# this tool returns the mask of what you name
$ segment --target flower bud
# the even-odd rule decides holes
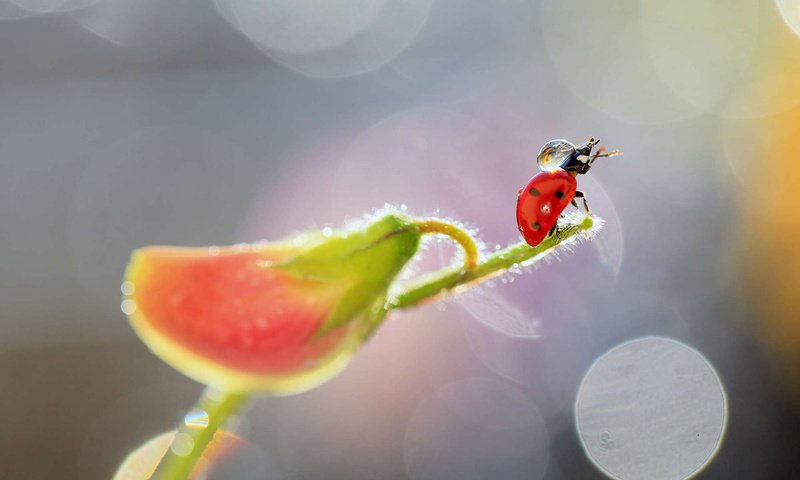
[[[417,251],[421,234],[408,218],[393,212],[361,227],[334,232],[312,232],[298,235],[285,241],[218,248],[146,247],[133,252],[125,277],[123,308],[138,335],[156,355],[189,377],[219,389],[238,392],[294,393],[312,388],[338,373],[367,336],[384,319],[387,290],[396,276]]]

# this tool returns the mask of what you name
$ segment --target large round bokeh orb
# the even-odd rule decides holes
[[[719,447],[724,433],[727,416],[726,398],[721,382],[714,369],[700,353],[680,342],[661,337],[647,337],[625,343],[614,348],[597,359],[582,381],[575,406],[576,420],[581,443],[592,462],[607,475],[620,480],[677,480],[689,478],[707,465]]]

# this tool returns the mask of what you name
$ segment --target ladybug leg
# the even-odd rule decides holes
[[[560,234],[560,230],[558,229],[558,225],[556,222],[550,230],[548,234],[548,236],[552,236],[554,233],[559,239],[560,240],[561,239]]]
[[[579,190],[575,192],[574,197],[572,201],[572,203],[577,209],[577,205],[574,199],[575,198],[582,198],[584,207],[587,214],[587,215],[591,215],[591,211],[588,205],[585,194],[585,193]]]

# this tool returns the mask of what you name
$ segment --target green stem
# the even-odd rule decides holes
[[[168,450],[150,480],[184,480],[188,478],[194,467],[219,428],[227,423],[231,416],[240,412],[247,400],[247,395],[222,392],[208,388],[204,391],[192,411],[201,419],[196,426],[184,421],[175,436]],[[204,426],[206,414],[208,418],[208,424]]]
[[[550,250],[566,240],[593,227],[594,223],[591,217],[587,216],[579,223],[562,227],[558,236],[552,235],[533,248],[524,242],[517,243],[480,260],[474,240],[467,232],[454,225],[436,220],[420,220],[414,224],[422,233],[441,234],[449,236],[459,243],[465,251],[465,263],[458,269],[448,268],[428,275],[404,289],[379,313],[380,321],[389,310],[407,308],[435,299],[443,293],[483,280],[502,273],[516,265],[521,265]],[[208,414],[208,425],[201,428],[184,423],[174,438],[171,446],[152,476],[150,480],[184,480],[188,478],[194,467],[219,428],[227,422],[231,416],[240,412],[247,400],[247,395],[217,391],[207,388],[192,411]]]
[[[464,269],[470,269],[475,268],[479,259],[479,251],[476,243],[472,236],[465,230],[453,224],[434,219],[427,219],[425,220],[417,220],[414,224],[421,233],[446,235],[458,243],[464,251]]]
[[[533,248],[523,241],[496,252],[477,263],[474,268],[446,269],[424,277],[395,295],[394,299],[386,306],[387,310],[408,308],[437,298],[442,294],[468,284],[487,279],[504,272],[515,265],[520,265],[549,250],[575,235],[592,228],[594,224],[592,218],[587,216],[580,223],[562,227],[558,236],[554,235],[548,237],[538,245]]]

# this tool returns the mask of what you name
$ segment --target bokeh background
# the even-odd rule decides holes
[[[335,226],[389,203],[419,215],[445,215],[478,229],[488,251],[518,240],[513,212],[517,190],[535,173],[535,152],[551,137],[581,141],[591,134],[626,156],[599,161],[581,184],[606,228],[592,241],[546,265],[502,277],[469,294],[391,318],[342,375],[301,396],[257,400],[238,430],[248,446],[235,479],[435,479],[442,478],[563,479],[628,478],[776,479],[800,476],[800,256],[796,253],[800,224],[800,172],[800,4],[793,0],[495,0],[0,0],[0,478],[109,479],[130,450],[179,423],[202,388],[159,362],[136,338],[119,308],[119,282],[131,249],[148,244],[211,245],[279,238],[299,229]],[[451,245],[432,241],[417,272],[450,262]]]

